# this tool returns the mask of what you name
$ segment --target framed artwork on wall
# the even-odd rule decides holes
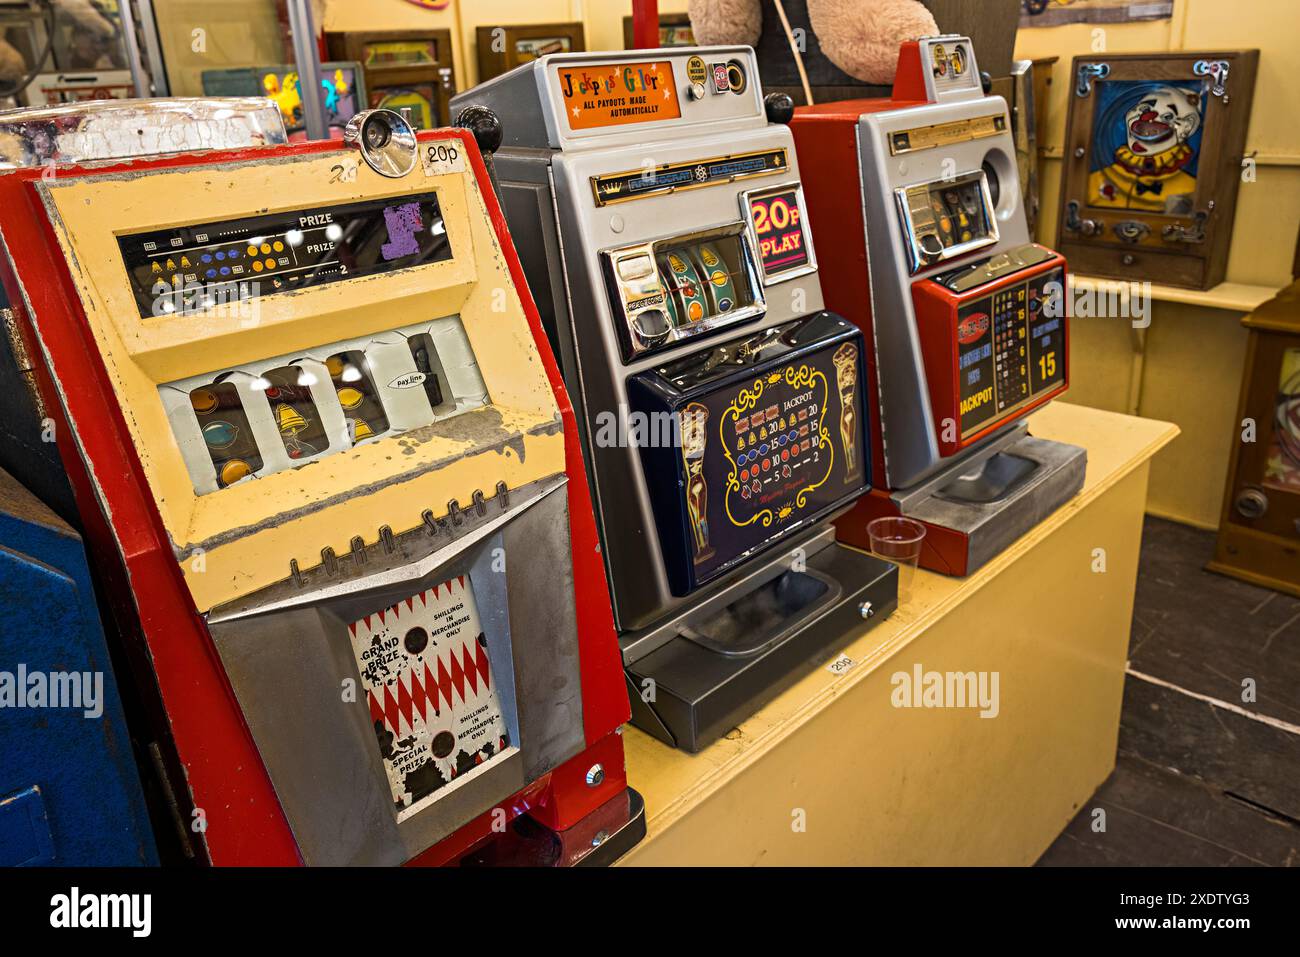
[[[331,56],[358,61],[364,71],[370,107],[391,109],[405,114],[416,129],[427,129],[450,125],[449,103],[456,90],[450,29],[430,29],[424,30],[333,32],[326,34]]]
[[[584,25],[576,22],[523,25],[511,25],[499,27],[479,26],[476,32],[476,39],[479,83],[547,54],[586,51]]]
[[[1258,59],[1257,50],[1195,53],[1100,55],[1073,59],[1057,244],[1079,274],[1206,289],[1224,280]]]

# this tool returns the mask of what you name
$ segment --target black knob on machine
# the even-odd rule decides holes
[[[480,105],[471,105],[464,108],[457,117],[456,125],[471,132],[485,157],[495,152],[500,148],[503,138],[503,128],[499,118],[490,108]]]
[[[766,95],[764,100],[766,115],[769,122],[788,125],[794,117],[794,100],[786,93],[773,92]]]
[[[980,71],[980,78],[982,90],[986,96],[992,94],[992,79],[989,73],[985,71]]]

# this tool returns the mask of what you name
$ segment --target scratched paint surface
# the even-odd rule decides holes
[[[399,821],[435,798],[435,793],[496,758],[511,746],[473,594],[465,576],[459,576],[350,624],[349,631],[378,744],[390,784]]]

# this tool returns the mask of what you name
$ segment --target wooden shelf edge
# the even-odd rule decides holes
[[[1234,312],[1249,313],[1276,296],[1282,287],[1225,282],[1206,290],[1195,290],[1152,283],[1150,288],[1153,300],[1200,306]],[[1081,287],[1117,287],[1129,285],[1126,281],[1076,274],[1070,276],[1075,285]]]

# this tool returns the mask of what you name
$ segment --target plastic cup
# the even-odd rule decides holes
[[[898,565],[898,597],[900,605],[910,597],[916,569],[918,565],[926,530],[923,523],[904,517],[881,517],[868,522],[867,529],[872,554]]]

